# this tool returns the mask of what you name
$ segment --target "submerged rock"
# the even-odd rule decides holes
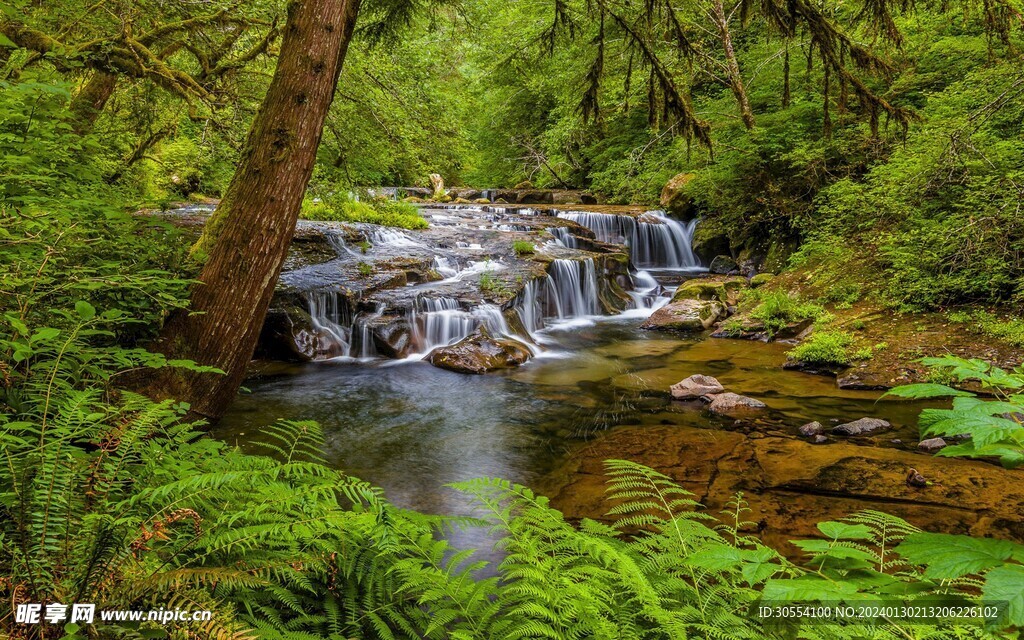
[[[730,392],[726,392],[715,395],[708,395],[712,400],[708,410],[713,413],[730,417],[741,417],[767,408],[766,404],[758,400]]]
[[[832,429],[832,433],[838,435],[853,436],[866,435],[878,431],[890,428],[891,424],[887,421],[882,419],[865,417],[854,421],[837,425]]]
[[[685,379],[670,387],[671,394],[674,399],[683,400],[691,400],[699,398],[706,395],[718,394],[724,392],[724,388],[716,378],[699,374],[695,374]]]
[[[523,343],[513,339],[492,337],[485,327],[480,327],[477,331],[455,344],[438,348],[431,352],[427,358],[428,362],[437,367],[461,373],[480,374],[499,369],[509,368],[521,365],[530,360],[531,352]]]
[[[800,435],[806,437],[813,437],[818,436],[824,433],[824,426],[819,422],[815,421],[804,425],[799,428]]]
[[[947,442],[941,437],[937,437],[924,440],[918,443],[918,449],[925,452],[932,453],[939,451],[947,446]]]
[[[717,319],[726,312],[725,306],[717,301],[693,300],[679,300],[671,303],[659,309],[640,325],[641,329],[658,330],[701,331],[712,326]]]

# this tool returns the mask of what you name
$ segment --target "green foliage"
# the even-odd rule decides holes
[[[365,277],[369,277],[373,272],[373,265],[365,262],[360,262],[358,265],[358,269],[361,276]]]
[[[332,194],[320,199],[308,197],[303,201],[301,215],[305,219],[313,220],[347,222],[361,222],[408,229],[423,229],[429,225],[414,205],[400,201],[378,200],[367,202],[353,199],[346,195]]]
[[[767,333],[773,335],[783,328],[792,323],[808,320],[818,321],[828,319],[828,314],[820,305],[810,302],[801,300],[798,296],[779,290],[767,290],[762,288],[743,292],[742,307],[749,310],[749,316],[763,324]]]
[[[866,356],[863,350],[857,352],[851,356],[849,349],[853,342],[852,335],[840,330],[823,330],[814,332],[800,344],[787,353],[790,357],[803,362],[819,364],[848,365],[852,358],[863,359],[868,359],[873,355],[870,347],[866,347]]]
[[[963,442],[944,448],[936,455],[981,458],[989,457],[998,458],[1004,466],[1011,468],[1024,465],[1024,367],[1008,372],[978,359],[968,360],[949,356],[938,358],[926,358],[921,362],[942,373],[941,377],[953,383],[976,383],[996,399],[985,399],[972,392],[937,383],[925,383],[900,386],[889,391],[886,395],[913,399],[953,397],[952,409],[924,409],[919,418],[922,437],[942,436]]]
[[[968,331],[996,337],[1016,347],[1024,347],[1024,320],[1014,317],[1002,318],[985,310],[976,309],[969,311],[955,311],[948,314],[949,320],[954,323],[963,324]]]
[[[513,252],[519,255],[529,255],[535,253],[536,249],[535,245],[531,242],[527,241],[517,240],[512,243]]]

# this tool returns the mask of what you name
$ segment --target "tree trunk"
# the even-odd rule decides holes
[[[70,105],[70,110],[72,114],[72,124],[74,132],[81,135],[91,131],[96,120],[115,90],[118,80],[117,75],[103,71],[96,71],[89,80],[75,96]]]
[[[219,418],[237,393],[254,349],[294,232],[301,205],[313,168],[325,121],[357,17],[360,0],[303,0],[290,3],[278,65],[262,106],[253,123],[237,169],[219,207],[209,221],[195,250],[205,261],[188,312],[174,314],[165,325],[157,349],[172,358],[184,358],[223,370],[225,375],[163,369],[142,384],[156,398],[174,398],[190,403],[193,414],[211,419]]]
[[[755,120],[739,67],[732,40],[727,17],[725,13],[722,0],[716,0],[713,4],[714,19],[718,27],[725,55],[730,87],[737,101],[743,123],[747,129],[752,129],[755,124]]]

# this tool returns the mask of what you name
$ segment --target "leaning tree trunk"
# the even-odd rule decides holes
[[[726,60],[730,87],[739,107],[742,121],[747,129],[751,129],[756,125],[753,113],[742,77],[731,36],[729,25],[729,19],[725,12],[722,0],[715,0],[713,6],[714,20],[717,24]]]
[[[188,359],[224,370],[224,375],[165,369],[144,383],[147,391],[157,397],[171,397],[190,403],[193,414],[218,419],[238,391],[251,358],[290,243],[314,163],[323,128],[358,13],[359,0],[303,0],[291,2],[276,70],[261,108],[255,118],[233,179],[195,249],[205,261],[187,312],[174,314],[166,323],[157,349],[170,357]]]

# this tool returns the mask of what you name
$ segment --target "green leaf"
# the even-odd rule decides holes
[[[52,340],[60,334],[60,330],[52,327],[46,327],[37,330],[32,336],[29,341],[30,345],[40,341],[46,342]]]
[[[994,602],[1007,601],[1007,607],[1002,622],[1006,625],[1020,627],[1024,626],[1024,566],[1018,565],[1005,565],[993,569],[986,574],[983,590],[983,602]]]
[[[826,536],[832,539],[844,539],[848,540],[865,539],[870,539],[871,535],[871,530],[867,525],[861,524],[850,524],[834,521],[825,521],[817,524],[818,529]]]
[[[949,397],[973,397],[975,394],[966,391],[955,389],[945,385],[930,383],[920,383],[918,384],[903,385],[894,388],[885,393],[882,397],[892,396],[901,398],[918,399]]]
[[[96,309],[89,303],[85,301],[79,301],[75,303],[75,309],[81,320],[86,321],[86,322],[94,318],[96,314]]]
[[[1024,547],[1004,540],[989,539],[947,534],[925,533],[917,533],[909,536],[896,548],[896,552],[910,563],[927,566],[923,577],[931,579],[951,579],[977,573],[1000,565],[1017,552],[1024,552]]]

